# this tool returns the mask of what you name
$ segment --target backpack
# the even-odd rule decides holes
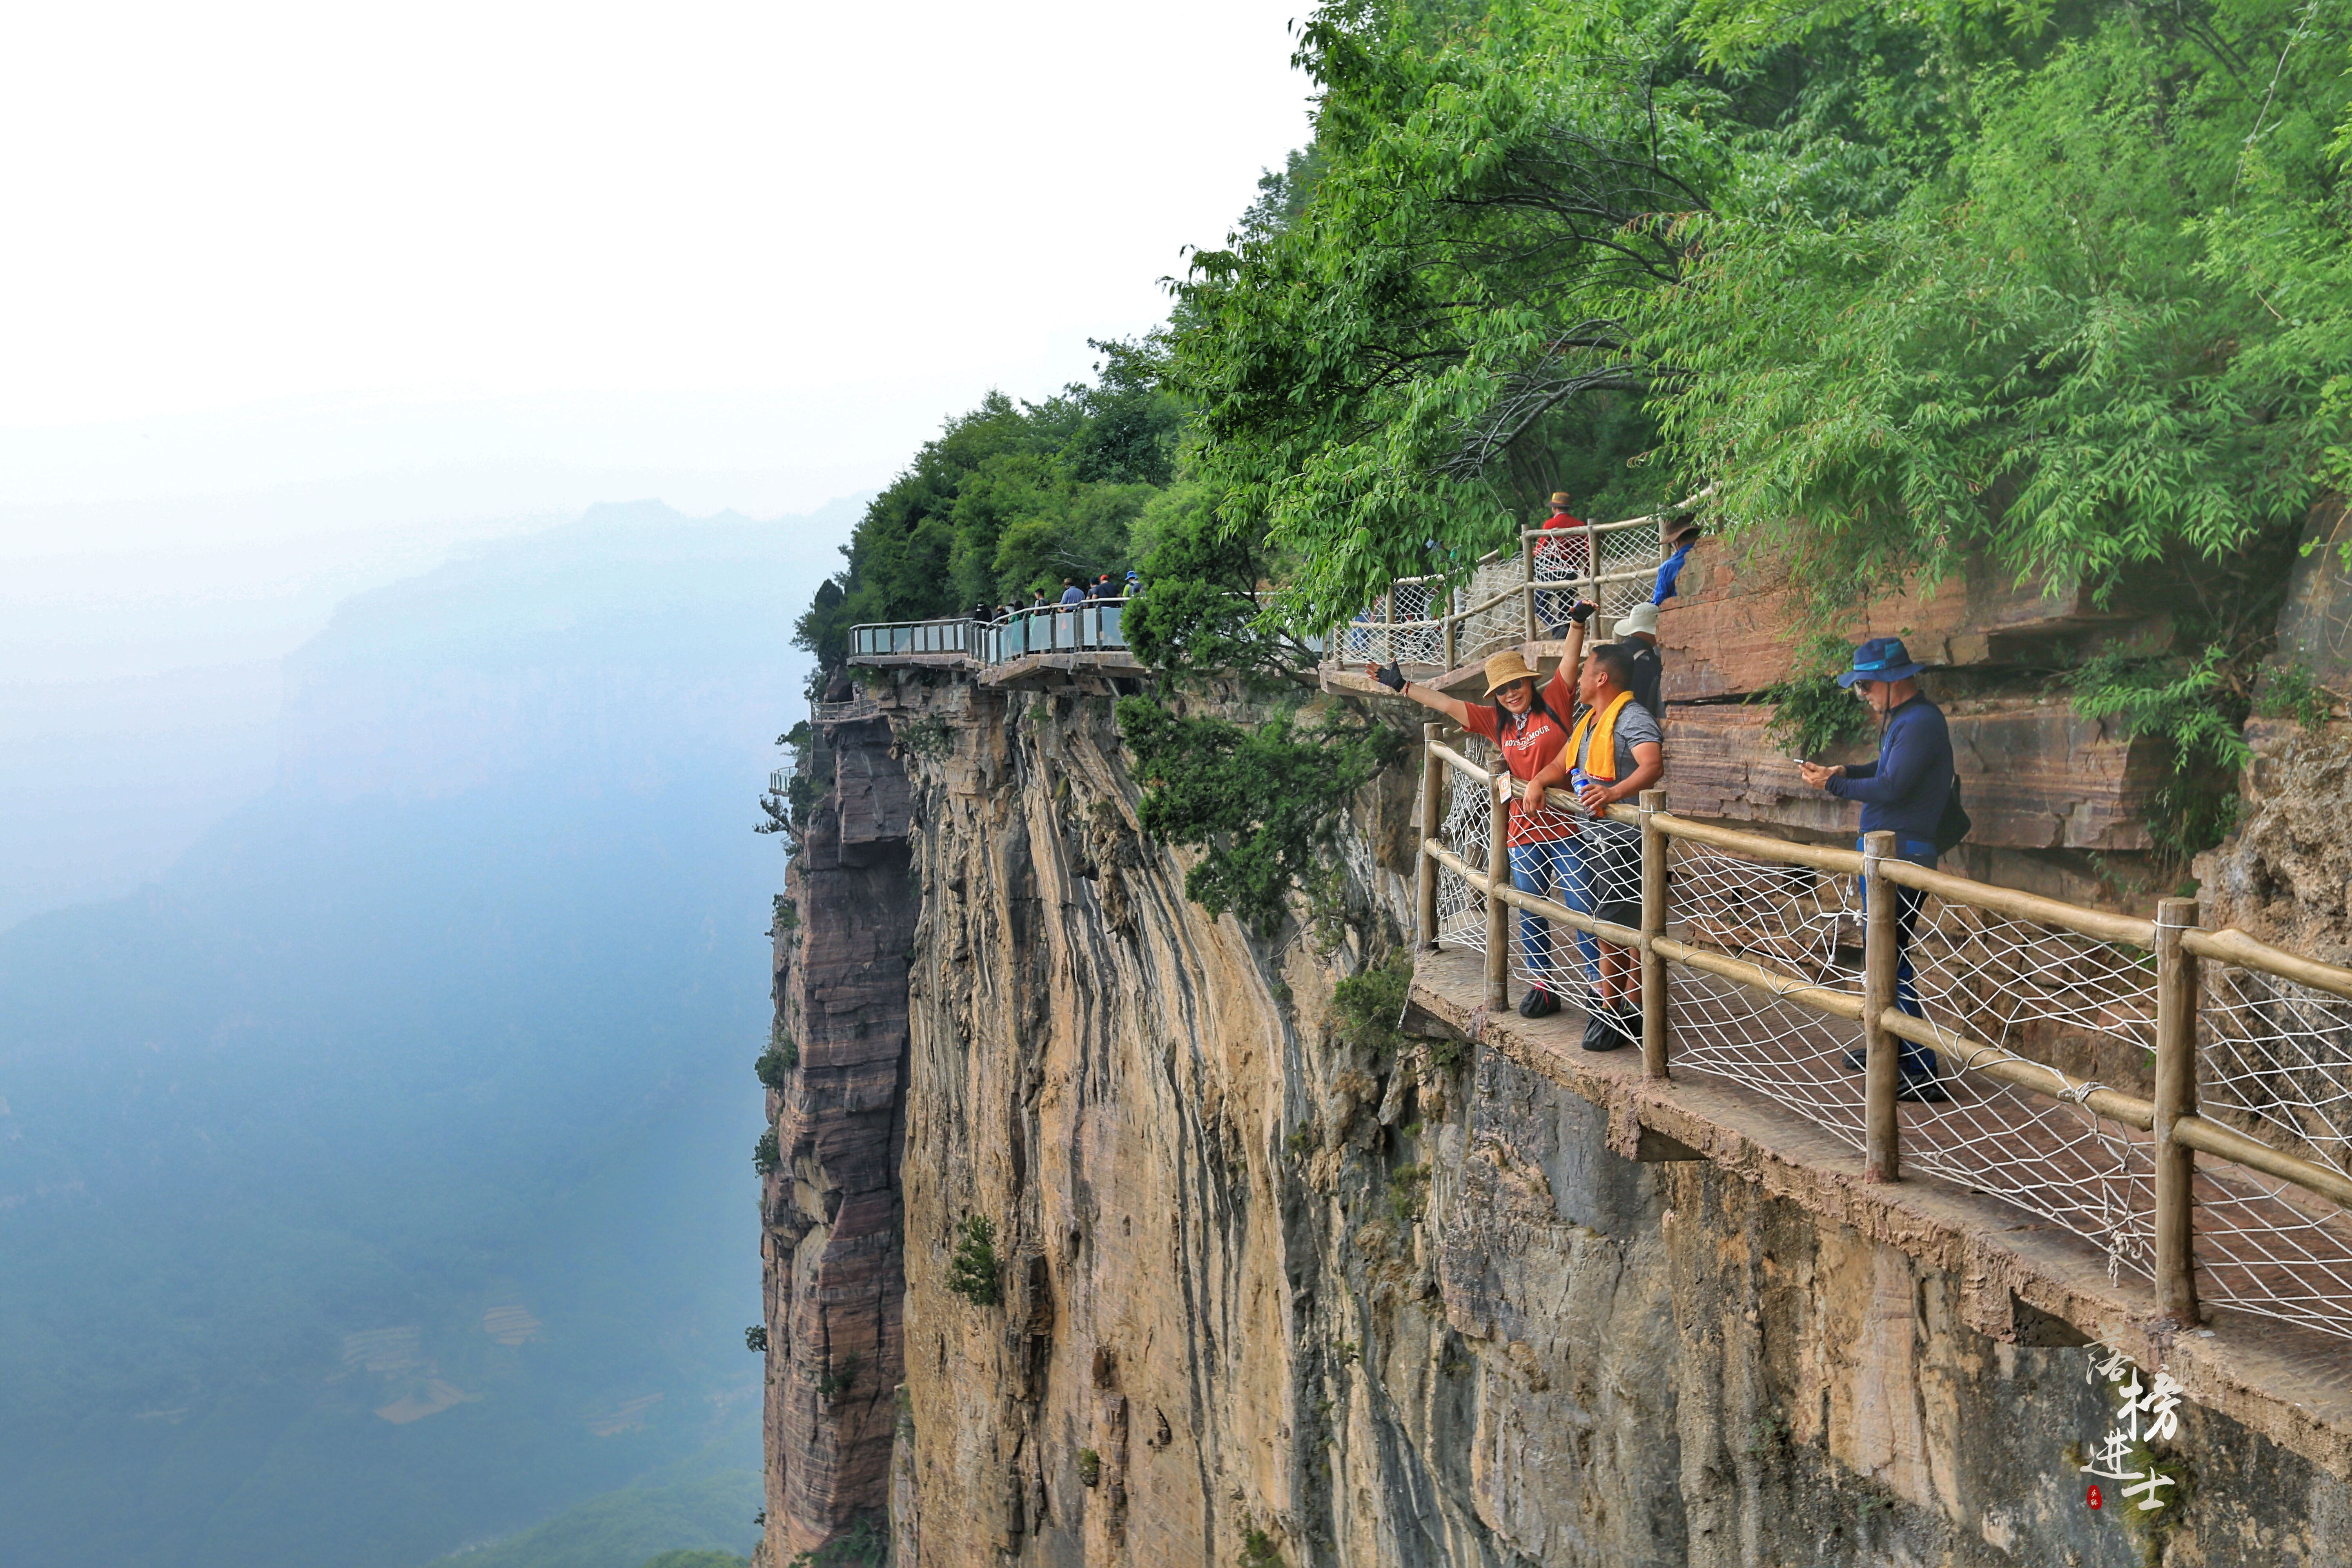
[[[1956,772],[1952,777],[1935,832],[1933,841],[1938,856],[1948,853],[1961,843],[1972,829],[1973,822],[1963,806],[1960,783]]]

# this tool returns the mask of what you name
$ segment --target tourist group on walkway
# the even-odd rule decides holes
[[[1049,598],[1047,590],[1042,586],[1034,590],[1032,600],[1025,605],[1012,601],[999,605],[976,604],[971,612],[972,620],[998,625],[1027,611],[1080,605],[1092,601],[1119,602],[1139,593],[1141,585],[1139,572],[1129,569],[1122,580],[1115,580],[1112,572],[1106,571],[1092,578],[1064,576],[1058,596]]]
[[[1405,678],[1397,664],[1366,668],[1370,677],[1494,744],[1515,784],[1507,822],[1507,856],[1513,885],[1610,925],[1638,930],[1641,917],[1641,831],[1606,813],[1664,784],[1668,768],[1659,625],[1701,531],[1688,523],[1671,536],[1649,600],[1614,619],[1612,639],[1586,646],[1598,610],[1566,589],[1538,589],[1538,610],[1561,650],[1548,679],[1519,648],[1496,653],[1484,663],[1483,701],[1471,701]],[[1874,762],[1834,766],[1798,760],[1805,784],[1861,805],[1860,832],[1893,831],[1902,858],[1931,867],[1965,829],[1946,717],[1919,689],[1923,668],[1896,637],[1864,641],[1837,681],[1866,700],[1881,729]],[[1578,932],[1579,975],[1567,969],[1547,918],[1521,909],[1517,936],[1528,983],[1517,1010],[1531,1019],[1559,1012],[1565,994],[1583,1005],[1585,1050],[1614,1051],[1641,1038],[1641,968],[1635,949]],[[1533,542],[1538,580],[1558,583],[1591,576],[1585,535],[1565,493],[1556,493],[1543,531],[1561,536]],[[1900,1097],[1916,1100],[1945,1100],[1936,1052],[1906,1041],[1902,1048]],[[1907,954],[1922,895],[1899,890],[1897,1005],[1921,1016]],[[1860,1072],[1860,1053],[1852,1052],[1844,1065]]]

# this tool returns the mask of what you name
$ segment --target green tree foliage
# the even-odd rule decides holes
[[[1806,642],[1787,676],[1757,694],[1753,700],[1772,704],[1775,711],[1766,729],[1768,741],[1792,755],[1818,761],[1825,753],[1867,738],[1875,731],[1870,711],[1853,689],[1838,685],[1835,673],[1848,667],[1849,647],[1840,637],[1820,636]]]
[[[1096,384],[1074,384],[1041,403],[1018,403],[996,392],[947,426],[870,505],[845,549],[848,565],[819,591],[796,626],[794,642],[834,668],[845,658],[847,627],[859,623],[950,616],[1045,589],[1057,595],[1064,577],[1125,570],[1131,561],[1129,534],[1147,504],[1172,478],[1181,411],[1159,385],[1150,345],[1099,342]]]
[[[1270,596],[1263,590],[1272,567],[1256,539],[1224,526],[1216,516],[1213,490],[1200,481],[1181,480],[1153,500],[1138,526],[1144,589],[1126,609],[1122,628],[1137,658],[1157,670],[1234,670],[1257,675],[1297,675],[1314,663],[1314,654],[1276,617],[1265,615]]]
[[[2273,565],[2316,498],[2352,477],[2352,0],[2187,0],[2164,6],[1939,0],[1900,9],[1807,0],[1589,0],[1476,7],[1337,0],[1302,25],[1297,60],[1320,87],[1313,155],[1283,173],[1225,247],[1197,255],[1169,335],[1171,385],[1198,408],[1197,472],[1227,530],[1287,569],[1275,615],[1309,631],[1335,625],[1397,574],[1459,574],[1509,533],[1547,471],[1628,503],[1700,489],[1718,531],[1757,531],[1794,558],[1818,627],[1914,571],[1933,577],[1979,552],[2024,575],[2105,594],[2126,570],[2167,579],[2195,603],[2174,652],[2084,667],[2072,682],[2084,706],[2171,743],[2179,777],[2158,830],[2180,853],[2210,840],[2231,749],[2211,739],[2243,720],[2284,577]],[[1780,694],[1823,736],[1843,715],[1816,682]]]
[[[992,1307],[999,1302],[998,1258],[993,1247],[995,1224],[984,1215],[967,1215],[958,1226],[957,1243],[950,1261],[945,1288],[976,1306]]]
[[[889,1560],[890,1539],[887,1522],[872,1517],[860,1517],[847,1530],[820,1548],[797,1554],[791,1560],[790,1568],[879,1568]]]
[[[782,1091],[788,1087],[790,1074],[799,1064],[799,1050],[796,1041],[782,1031],[781,1025],[772,1025],[771,1044],[755,1061],[755,1075],[760,1082],[769,1089]]]
[[[1793,522],[1824,594],[1845,600],[1910,567],[1944,568],[1962,551],[1984,550],[2021,573],[2103,585],[2130,564],[2220,561],[2263,533],[2292,531],[2330,477],[2352,344],[2340,147],[2329,143],[2347,108],[2346,5],[2224,0],[2158,9],[2083,5],[1998,11],[1960,2],[1927,5],[1914,21],[1828,6],[1722,24],[1708,40],[1728,74],[1770,72],[1780,58],[1826,51],[1839,68],[1798,90],[1695,233],[1705,251],[1679,285],[1646,300],[1639,341],[1680,378],[1659,405],[1672,461],[1715,480],[1727,519]]]
[[[1336,983],[1333,997],[1333,1014],[1338,1034],[1348,1042],[1380,1055],[1390,1054],[1404,1043],[1399,1025],[1410,990],[1413,971],[1412,952],[1399,948],[1380,963],[1370,965]]]
[[[2132,563],[2221,556],[2258,531],[2285,527],[2344,469],[2352,331],[2345,195],[2347,0],[2238,0],[2158,8],[1939,0],[1920,7],[1590,0],[1549,8],[1496,3],[1475,23],[1349,0],[1319,8],[1302,28],[1298,59],[1321,86],[1311,193],[1195,260],[1171,338],[1175,385],[1200,406],[1201,466],[1228,523],[1299,561],[1284,611],[1324,624],[1397,574],[1454,568],[1496,542],[1520,490],[1512,463],[1561,449],[1639,454],[1671,489],[1713,482],[1719,522],[1773,529],[1813,559],[1808,579],[1833,605],[1980,547],[2019,569],[2104,582]]]
[[[1212,717],[1179,717],[1149,700],[1130,697],[1118,701],[1117,718],[1144,790],[1138,818],[1146,831],[1171,843],[1205,847],[1210,852],[1187,873],[1186,895],[1214,915],[1229,911],[1265,932],[1279,925],[1288,894],[1299,886],[1328,843],[1347,798],[1374,774],[1401,742],[1393,733],[1354,720],[1344,708],[1328,710],[1305,730],[1290,717],[1279,716],[1250,728]]]
[[[1555,12],[1498,5],[1475,28],[1423,14],[1343,4],[1322,6],[1303,26],[1297,60],[1320,84],[1312,192],[1300,203],[1283,191],[1282,220],[1244,227],[1224,248],[1197,254],[1171,333],[1172,384],[1199,410],[1201,476],[1219,493],[1222,518],[1286,559],[1281,613],[1311,631],[1342,621],[1395,576],[1457,571],[1500,543],[1546,491],[1563,485],[1602,510],[1655,490],[1659,479],[1624,467],[1653,437],[1636,395],[1651,380],[1623,326],[1627,298],[1677,277],[1685,246],[1671,217],[1701,203],[1683,166],[1704,166],[1712,155],[1689,91],[1658,83],[1639,59],[1597,48],[1598,5]]]

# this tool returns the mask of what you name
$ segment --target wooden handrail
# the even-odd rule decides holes
[[[2280,950],[2232,927],[2211,932],[2200,928],[2190,928],[2183,932],[2183,945],[2198,956],[2282,978],[2352,1001],[2352,970]]]
[[[1688,970],[1724,978],[1822,1015],[1861,1024],[1873,1005],[1863,995],[1684,940],[1607,922],[1484,872],[1424,832],[1423,857],[1457,876],[1494,908],[1510,906]],[[2146,1133],[2158,1131],[2155,1101],[2075,1079],[2057,1068],[1960,1031],[1883,1005],[1874,1021],[1886,1035],[1952,1055],[1960,1068],[2046,1099],[2072,1102],[2097,1116]],[[2080,907],[1881,856],[1873,868],[1886,880],[1961,904],[2107,942],[2153,950],[2158,933],[2155,922]],[[2294,1153],[2199,1113],[2185,1100],[2168,1117],[2165,1144],[2220,1158],[2352,1210],[2352,1174]],[[1861,875],[1864,858],[1859,852],[1791,842],[1619,804],[1605,810],[1609,819],[1652,828],[1651,843],[1675,838],[1735,852],[1763,866],[1795,866],[1836,875]],[[2216,932],[2174,923],[2179,949],[2199,957],[2252,969],[2352,1001],[2352,971],[2278,949],[2233,929]],[[1506,775],[1482,768],[1436,737],[1435,725],[1425,728],[1427,756],[1493,795]],[[2195,1000],[2194,975],[2178,979]],[[2177,1258],[2172,1273],[2189,1267]]]
[[[2352,1178],[2328,1166],[2287,1152],[2198,1113],[2176,1119],[2172,1132],[2176,1142],[2273,1176],[2328,1198],[2352,1211]]]
[[[1497,775],[1476,765],[1450,746],[1433,741],[1429,743],[1430,751],[1450,767],[1483,785],[1491,785]]]

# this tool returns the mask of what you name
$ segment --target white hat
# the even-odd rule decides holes
[[[1658,627],[1658,609],[1654,604],[1639,604],[1617,620],[1614,626],[1614,634],[1620,637],[1635,634],[1656,635]]]

